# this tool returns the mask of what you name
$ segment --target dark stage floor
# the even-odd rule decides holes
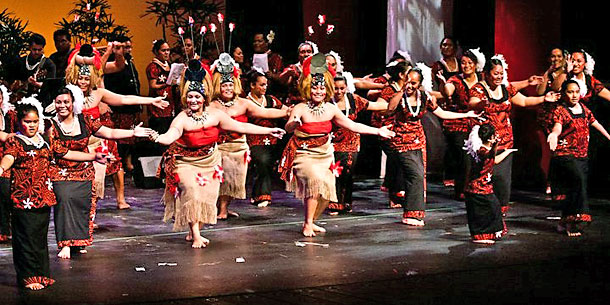
[[[267,208],[256,208],[243,201],[231,205],[242,217],[221,222],[203,233],[212,242],[206,249],[194,250],[184,240],[185,232],[172,233],[170,224],[161,224],[163,208],[159,201],[161,190],[141,190],[128,185],[127,196],[134,209],[127,211],[116,211],[112,197],[102,201],[98,212],[94,246],[89,248],[89,253],[69,260],[58,260],[52,225],[50,231],[52,275],[57,283],[44,291],[20,293],[16,286],[10,245],[0,244],[0,304],[27,303],[32,304],[121,303],[192,304],[541,304],[605,304],[610,291],[608,260],[610,200],[592,200],[594,222],[582,238],[569,238],[554,232],[556,221],[546,217],[559,215],[541,195],[523,192],[515,193],[515,202],[507,220],[510,232],[504,240],[492,246],[476,245],[470,242],[463,203],[448,199],[449,191],[437,185],[430,185],[425,228],[412,228],[400,224],[401,211],[385,208],[386,195],[379,190],[378,180],[365,180],[356,184],[354,213],[347,216],[323,216],[321,223],[329,230],[325,235],[312,238],[303,238],[300,231],[303,210],[300,202],[283,192],[274,192],[275,203]],[[143,267],[145,271],[137,272],[136,267]],[[110,185],[106,193],[114,192]],[[302,244],[297,242],[312,242],[316,244]],[[242,257],[246,262],[235,262]]]

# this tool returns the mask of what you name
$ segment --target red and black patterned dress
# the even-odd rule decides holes
[[[360,147],[360,134],[351,131],[341,127],[334,125],[331,136],[334,149],[335,162],[342,167],[342,171],[336,181],[337,198],[338,202],[329,204],[329,209],[339,211],[345,210],[350,211],[352,202],[353,173]],[[344,98],[345,106],[345,110],[342,110],[350,120],[355,121],[359,113],[367,109],[369,105],[369,101],[355,94],[347,93]]]
[[[0,242],[4,242],[10,240],[11,233],[10,232],[10,213],[12,205],[10,198],[10,171],[5,171],[0,176]],[[0,130],[9,133],[14,132],[16,121],[16,111],[10,110],[3,114],[2,121],[0,126]],[[4,142],[0,142],[0,159],[4,154],[4,148],[5,144]]]
[[[59,249],[68,246],[90,246],[92,242],[93,224],[97,199],[94,188],[95,171],[92,162],[80,162],[61,159],[57,159],[51,164],[50,174],[58,204],[54,208],[55,231]],[[74,136],[66,135],[57,120],[53,118],[52,138],[63,153],[69,150],[89,153],[88,145],[90,136],[96,133],[102,126],[101,121],[85,115],[79,114],[74,117],[78,124],[81,134]]]
[[[177,109],[175,109],[176,105],[174,103],[172,86],[165,86],[158,89],[149,89],[149,96],[152,97],[166,96],[166,100],[170,102],[168,106],[164,109],[152,106],[149,108],[151,116],[157,118],[173,118],[175,113]],[[151,62],[146,69],[146,74],[149,81],[154,80],[157,85],[166,84],[167,79],[169,76],[169,72],[164,69],[155,62]]]
[[[278,139],[269,135],[247,135],[247,141],[251,152],[252,164],[254,168],[253,186],[252,190],[251,199],[252,203],[259,203],[265,201],[271,201],[272,197],[271,194],[272,188],[273,168],[278,158],[276,145]],[[276,97],[269,95],[263,96],[263,104],[259,105],[257,101],[248,94],[248,98],[261,107],[268,108],[280,109],[284,106]],[[277,120],[266,119],[250,117],[249,122],[256,125],[273,128],[278,126]]]
[[[498,99],[492,98],[482,83],[477,83],[470,89],[470,96],[478,98],[480,101],[475,110],[479,111],[483,110],[483,123],[488,123],[492,124],[496,131],[498,137],[497,148],[497,152],[500,153],[505,150],[513,147],[513,131],[510,118],[512,107],[511,98],[518,93],[512,85],[507,86],[501,85],[502,96]],[[500,163],[494,166],[494,174],[492,179],[495,194],[502,206],[503,213],[507,213],[509,206],[511,186],[512,166],[513,155],[511,154]]]
[[[558,138],[557,148],[553,153],[552,164],[554,171],[554,182],[556,181],[557,187],[560,194],[565,194],[565,199],[562,195],[561,201],[562,205],[562,217],[564,222],[591,222],[592,219],[589,211],[587,191],[587,184],[588,162],[587,155],[589,143],[589,128],[596,120],[591,111],[581,102],[579,102],[582,109],[581,113],[576,114],[566,105],[562,105],[555,109],[553,118],[554,122],[562,125],[562,131]]]
[[[587,105],[596,97],[598,96],[601,91],[605,88],[602,82],[598,80],[592,75],[584,74],[585,80],[584,78],[584,83],[585,87],[584,89],[582,85],[583,81],[575,77],[575,74],[569,73],[566,79],[569,80],[573,79],[579,82],[580,89],[581,95],[581,102]],[[582,90],[586,89],[586,93]]]
[[[418,106],[410,106],[405,95],[392,115],[393,123],[392,129],[397,135],[389,140],[384,140],[396,162],[395,166],[400,167],[404,180],[405,200],[403,218],[414,218],[420,220],[424,219],[425,213],[424,197],[425,195],[425,161],[426,139],[421,119],[427,111],[435,111],[438,107],[435,102],[427,97],[427,94],[421,91],[417,91],[417,96]]]
[[[483,146],[476,152],[476,156],[469,156],[471,159],[471,165],[467,180],[467,185],[465,191],[465,199],[469,229],[473,240],[491,240],[499,238],[506,233],[506,228],[503,221],[500,203],[494,193],[492,180],[495,155],[495,147],[490,149]]]
[[[292,64],[285,68],[282,73],[286,73],[288,71],[292,71],[296,75],[292,77],[292,82],[288,84],[288,95],[285,104],[289,106],[298,104],[304,101],[298,89],[298,80],[302,73],[302,67],[301,63],[295,63],[297,64]]]
[[[34,144],[30,139],[20,134],[7,140],[5,147],[4,155],[14,156],[14,162],[11,168],[12,178],[11,188],[13,236],[13,254],[18,283],[24,285],[37,283],[47,286],[53,284],[54,280],[50,278],[47,239],[48,226],[50,215],[50,207],[56,205],[56,200],[53,190],[49,169],[53,156],[53,145],[49,145],[49,141],[39,134],[36,135],[40,145]]]
[[[450,80],[449,79],[454,76],[459,75],[461,68],[459,61],[456,57],[456,65],[457,71],[449,71],[449,69],[444,61],[445,60],[440,60],[433,63],[431,68],[432,70],[432,75],[437,86],[439,86],[441,82],[438,80],[437,75],[440,71],[446,80]],[[446,109],[445,107],[450,106],[448,103],[451,103],[451,100],[446,98],[442,98],[437,101],[437,103],[441,108]]]

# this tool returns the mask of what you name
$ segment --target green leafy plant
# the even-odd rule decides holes
[[[5,79],[6,75],[7,65],[15,61],[20,56],[25,54],[28,48],[28,40],[32,34],[32,32],[26,30],[28,23],[23,21],[12,13],[7,11],[9,9],[4,9],[0,14],[0,79]]]
[[[80,0],[75,3],[75,8],[67,13],[72,16],[71,21],[64,18],[56,24],[60,27],[68,31],[71,35],[74,42],[82,44],[87,43],[96,43],[104,41],[108,42],[115,40],[120,36],[129,36],[129,31],[124,25],[115,25],[115,21],[109,12],[111,8],[107,0]]]

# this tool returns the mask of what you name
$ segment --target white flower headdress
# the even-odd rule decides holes
[[[340,55],[336,52],[331,50],[327,55],[327,56],[331,56],[335,58],[336,64],[336,72],[339,73],[344,71],[344,69],[342,59]]]
[[[478,155],[478,150],[482,147],[483,143],[481,139],[478,134],[480,127],[479,125],[475,125],[472,129],[467,140],[465,142],[464,140],[464,145],[463,150],[464,150],[478,162],[480,161],[480,157]]]
[[[431,92],[433,90],[432,79],[432,69],[423,63],[422,64],[421,62],[416,64],[416,68],[420,70],[423,77],[421,84],[422,88],[427,92]]]
[[[501,54],[497,54],[491,57],[493,58],[490,59],[496,59],[500,61],[501,61],[504,71],[504,75],[503,79],[502,84],[507,85],[508,85],[508,65],[503,55]]]
[[[475,56],[477,60],[476,67],[476,71],[478,72],[482,72],[484,68],[486,61],[484,54],[480,51],[480,48],[475,48],[477,49],[469,49],[470,52]]]
[[[2,113],[5,114],[14,107],[9,101],[10,97],[10,93],[9,93],[7,88],[3,85],[0,85],[0,92],[2,95]]]
[[[85,98],[84,94],[80,88],[74,85],[70,84],[64,86],[71,91],[73,98],[74,96],[73,105],[73,113],[75,114],[81,114],[84,107]]]
[[[38,133],[44,133],[45,130],[43,109],[41,104],[39,100],[37,99],[37,95],[31,95],[33,96],[23,98],[23,99],[17,102],[17,104],[24,105],[30,105],[34,106],[37,110],[39,118],[39,124]]]

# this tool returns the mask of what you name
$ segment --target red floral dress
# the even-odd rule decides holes
[[[500,99],[492,99],[482,83],[476,83],[470,90],[470,96],[473,97],[479,98],[481,101],[477,107],[484,111],[483,118],[486,120],[482,123],[489,123],[493,125],[499,138],[498,143],[498,152],[513,147],[513,132],[510,117],[512,106],[510,99],[518,93],[512,85],[506,86],[501,84],[502,96]]]
[[[358,152],[360,149],[360,134],[351,131],[344,128],[333,125],[332,136],[332,141],[335,152]],[[352,98],[347,97],[345,98],[346,106],[349,104],[350,109],[349,110],[347,116],[352,121],[356,120],[359,113],[367,109],[369,104],[369,101],[353,93]],[[351,104],[353,99],[353,105]]]
[[[249,146],[262,146],[275,145],[277,142],[277,138],[267,135],[253,135],[247,134],[247,141]],[[281,109],[283,105],[280,100],[275,97],[271,95],[266,95],[263,100],[264,106],[259,105],[261,107],[268,108]],[[251,123],[260,126],[273,128],[278,126],[276,120],[250,117],[248,119],[249,123]],[[258,105],[258,102],[255,101],[249,97],[248,98]]]

